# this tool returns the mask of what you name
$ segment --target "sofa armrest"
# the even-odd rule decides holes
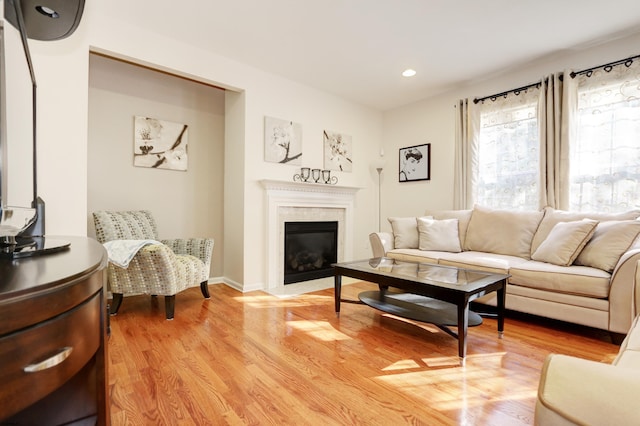
[[[384,232],[378,232],[369,234],[369,238],[373,256],[371,257],[385,257],[386,253],[394,248],[394,239],[392,233]]]
[[[552,354],[547,357],[542,370],[535,412],[535,425],[570,425],[574,424],[585,425],[623,425],[640,424],[640,413],[637,408],[637,397],[640,390],[640,369],[624,368],[612,365],[563,355]]]
[[[637,281],[640,277],[637,274],[638,261],[640,261],[640,248],[633,248],[622,255],[612,274],[609,295],[610,311],[609,324],[609,331],[625,334],[627,333],[635,316],[640,313],[637,309],[640,302],[635,299],[639,296],[635,290],[636,285],[640,285]]]

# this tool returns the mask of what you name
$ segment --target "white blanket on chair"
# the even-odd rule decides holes
[[[146,245],[155,244],[162,244],[158,241],[154,240],[114,240],[104,243],[103,245],[107,251],[109,260],[112,263],[122,268],[127,268],[130,262],[140,249]]]

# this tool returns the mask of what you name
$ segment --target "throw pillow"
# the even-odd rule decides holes
[[[387,219],[390,223],[392,228],[394,239],[394,248],[399,249],[417,249],[419,238],[416,217],[391,217]]]
[[[544,216],[534,236],[532,243],[531,252],[535,252],[538,247],[545,239],[555,224],[559,222],[566,222],[582,220],[586,218],[599,221],[611,221],[632,220],[640,217],[640,210],[632,210],[620,213],[604,213],[582,212],[574,212],[559,210],[549,207],[544,207]]]
[[[460,252],[461,248],[458,233],[458,219],[453,219],[437,220],[425,218],[417,218],[417,223],[419,235],[419,250],[427,250],[453,252]]]
[[[608,221],[600,222],[596,227],[594,235],[576,259],[575,264],[585,266],[591,266],[608,272],[612,272],[623,253],[629,249],[640,233],[640,220],[624,220],[622,221]]]
[[[546,238],[531,256],[533,260],[550,263],[561,266],[567,266],[571,265],[594,234],[598,221],[589,219],[585,219],[580,221],[564,222],[560,222],[556,224]]]
[[[509,255],[530,259],[532,238],[543,216],[543,211],[524,211],[496,210],[476,205],[473,210],[468,227],[463,249],[467,250]]]
[[[450,219],[458,219],[458,231],[461,248],[464,244],[464,243],[468,226],[471,216],[472,212],[471,208],[467,210],[426,210],[425,215],[437,220]]]

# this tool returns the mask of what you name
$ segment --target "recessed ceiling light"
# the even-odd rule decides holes
[[[39,5],[34,8],[41,14],[50,18],[59,18],[59,14],[54,10],[48,7]]]
[[[411,77],[416,75],[416,71],[412,69],[406,69],[406,70],[402,72],[402,76],[407,77]]]

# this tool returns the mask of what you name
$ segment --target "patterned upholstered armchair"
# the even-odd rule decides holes
[[[117,265],[110,261],[107,270],[109,287],[114,297],[110,313],[115,316],[120,306],[124,295],[142,294],[161,295],[165,298],[166,319],[174,318],[175,298],[176,294],[185,289],[199,285],[204,298],[209,298],[208,281],[214,241],[209,238],[158,240],[157,227],[154,219],[149,211],[122,211],[118,212],[98,211],[93,213],[93,217],[98,241],[103,244],[115,240],[155,240],[155,242],[141,246],[130,259],[126,268]]]

